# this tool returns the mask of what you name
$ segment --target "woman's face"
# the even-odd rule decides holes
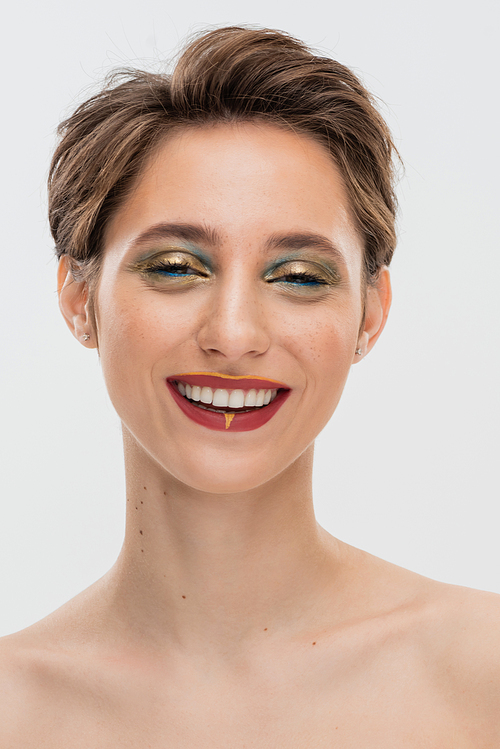
[[[335,410],[359,344],[366,354],[383,322],[384,306],[381,289],[367,291],[366,332],[360,331],[366,294],[362,282],[362,246],[339,174],[326,150],[309,138],[266,124],[249,123],[186,129],[170,136],[152,157],[131,194],[111,220],[106,233],[102,272],[95,298],[100,358],[110,396],[129,437],[167,473],[188,485],[209,492],[238,492],[262,485],[289,467],[311,444]],[[253,405],[262,389],[270,405]],[[208,402],[217,389],[216,402]]]

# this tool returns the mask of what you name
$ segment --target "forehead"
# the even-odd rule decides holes
[[[123,249],[148,228],[161,223],[174,223],[204,226],[220,239],[221,244],[245,245],[247,249],[267,244],[270,235],[289,232],[322,234],[341,248],[352,262],[361,261],[362,245],[340,172],[325,148],[310,137],[271,124],[251,122],[183,128],[170,134],[153,153],[123,204],[112,218],[107,228],[105,242],[107,250]]]

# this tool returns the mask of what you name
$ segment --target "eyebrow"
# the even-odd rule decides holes
[[[291,233],[275,234],[271,235],[266,244],[268,250],[280,250],[295,251],[307,248],[326,252],[331,255],[341,263],[345,263],[345,256],[337,246],[329,239],[325,236],[320,234],[307,232],[308,233],[292,232]]]
[[[187,242],[200,243],[204,243],[210,246],[218,245],[221,241],[221,238],[217,231],[208,227],[201,225],[194,225],[193,224],[175,223],[163,223],[157,224],[149,228],[136,237],[131,243],[131,247],[138,250],[152,242],[168,239],[179,239]]]
[[[200,243],[213,247],[222,244],[221,235],[215,229],[199,224],[174,223],[159,223],[147,229],[132,241],[131,247],[138,250],[152,242],[168,239],[179,239],[187,242]],[[338,247],[326,236],[312,232],[286,232],[272,234],[267,241],[265,247],[268,252],[277,250],[296,251],[306,248],[318,250],[328,253],[340,262],[345,264],[345,257]]]

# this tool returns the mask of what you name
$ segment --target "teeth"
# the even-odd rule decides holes
[[[255,406],[257,396],[257,392],[255,389],[251,389],[246,395],[244,405],[252,407]]]
[[[187,398],[193,401],[200,402],[206,405],[213,405],[214,407],[240,409],[245,407],[249,408],[254,407],[261,407],[270,403],[277,396],[277,389],[252,389],[248,391],[244,391],[241,389],[232,390],[220,389],[213,390],[209,387],[192,386],[187,383],[177,382],[177,388],[180,393]]]
[[[212,405],[222,407],[227,407],[229,398],[228,397],[228,391],[224,389],[216,389],[213,396]]]
[[[243,408],[245,401],[244,391],[239,389],[230,391],[229,397],[229,402],[228,404],[230,408]]]
[[[207,404],[211,404],[212,402],[213,396],[213,392],[211,388],[207,387],[203,387],[201,390],[200,399],[201,402]]]

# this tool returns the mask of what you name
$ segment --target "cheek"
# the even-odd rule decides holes
[[[145,398],[148,385],[154,379],[157,371],[165,377],[165,367],[174,350],[190,337],[192,323],[184,308],[184,315],[178,305],[169,303],[165,297],[144,292],[134,293],[125,289],[111,294],[102,294],[99,300],[98,317],[99,351],[104,376],[112,399],[119,394],[118,390],[127,390],[127,397],[137,397],[141,400]]]
[[[282,339],[289,350],[293,350],[298,358],[308,364],[308,369],[321,379],[331,377],[334,372],[348,368],[351,363],[357,338],[359,319],[358,310],[353,306],[347,306],[341,309],[326,306],[322,309],[306,310],[298,316],[291,316],[283,317],[281,322],[282,332]]]
[[[302,315],[300,320],[283,320],[283,344],[300,364],[304,374],[302,394],[297,404],[307,415],[306,419],[296,419],[300,430],[300,439],[313,440],[329,421],[337,406],[349,374],[357,341],[360,316],[358,305],[352,304],[341,309],[330,307],[314,314]]]

